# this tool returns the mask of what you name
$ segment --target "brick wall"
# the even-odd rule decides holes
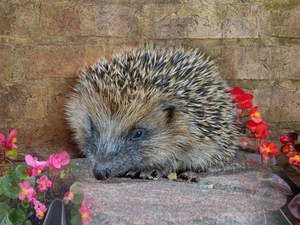
[[[205,52],[217,61],[222,75],[232,85],[238,86],[254,95],[254,105],[259,105],[261,114],[270,127],[270,139],[277,143],[280,135],[294,129],[300,129],[300,2],[296,0],[150,0],[78,0],[70,1],[48,0],[2,0],[0,6],[0,131],[6,135],[14,128],[19,128],[18,143],[21,156],[30,153],[42,158],[63,149],[67,150],[74,156],[79,153],[70,141],[70,133],[63,118],[63,104],[71,85],[75,80],[77,72],[86,64],[94,63],[96,58],[107,56],[112,52],[127,46],[135,46],[141,43],[154,43],[159,46],[170,45],[196,47]]]

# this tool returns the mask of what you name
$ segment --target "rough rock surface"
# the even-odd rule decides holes
[[[274,188],[267,182],[262,182],[257,187],[257,171],[246,169],[245,164],[235,163],[231,164],[220,171],[213,169],[207,172],[199,173],[186,173],[176,180],[170,180],[166,178],[161,178],[157,180],[147,180],[115,177],[104,181],[95,180],[89,162],[85,159],[72,160],[76,166],[78,174],[80,186],[84,189],[85,193],[93,199],[93,224],[207,224],[264,224],[281,225],[288,224],[282,216],[278,209],[284,204],[286,197]],[[213,189],[201,185],[210,185],[213,184]]]

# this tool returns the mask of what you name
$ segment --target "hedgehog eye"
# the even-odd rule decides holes
[[[143,130],[139,129],[137,129],[133,131],[132,135],[131,140],[138,140],[142,138],[144,133]]]

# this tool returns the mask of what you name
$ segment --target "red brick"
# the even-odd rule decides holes
[[[146,36],[153,38],[258,38],[257,27],[257,8],[249,4],[237,4],[227,5],[223,4],[191,5],[185,5],[181,4],[173,5],[170,4],[166,5],[149,5],[144,7],[145,18]]]
[[[34,24],[34,21],[37,21],[37,12],[33,5],[29,4],[15,4],[7,3],[5,4],[0,4],[0,35],[4,35],[25,36],[29,36],[30,34],[30,30]]]
[[[17,119],[21,118],[26,119],[34,119],[43,118],[47,116],[47,90],[44,86],[28,85],[9,85],[6,86],[2,85],[0,91],[0,112],[2,118],[11,119]]]
[[[26,52],[25,53],[26,57],[27,73],[27,77],[32,78],[57,77],[72,77],[76,76],[76,71],[83,65],[84,57],[84,46],[37,46],[35,47],[31,46],[26,48]]]
[[[12,50],[10,46],[0,45],[0,79],[1,81],[6,80],[10,78],[11,78],[12,74]]]
[[[272,46],[268,47],[264,47],[248,46],[250,47],[223,48],[222,51],[221,58],[219,62],[220,69],[223,73],[225,78],[232,79],[276,79],[280,78],[300,80],[300,66],[299,62],[300,56],[300,48],[295,46],[296,47],[290,47],[284,46],[280,47]]]

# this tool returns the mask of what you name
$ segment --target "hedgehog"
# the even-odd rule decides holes
[[[80,71],[79,78],[66,103],[65,115],[74,136],[74,140],[82,152],[90,160],[95,177],[100,180],[118,176],[137,176],[144,178],[149,176],[164,177],[171,172],[196,171],[203,171],[214,165],[222,166],[234,156],[237,146],[235,142],[237,132],[233,110],[234,106],[227,93],[229,88],[219,74],[215,63],[198,50],[188,50],[181,48],[138,47],[127,51],[123,50],[88,67]]]

